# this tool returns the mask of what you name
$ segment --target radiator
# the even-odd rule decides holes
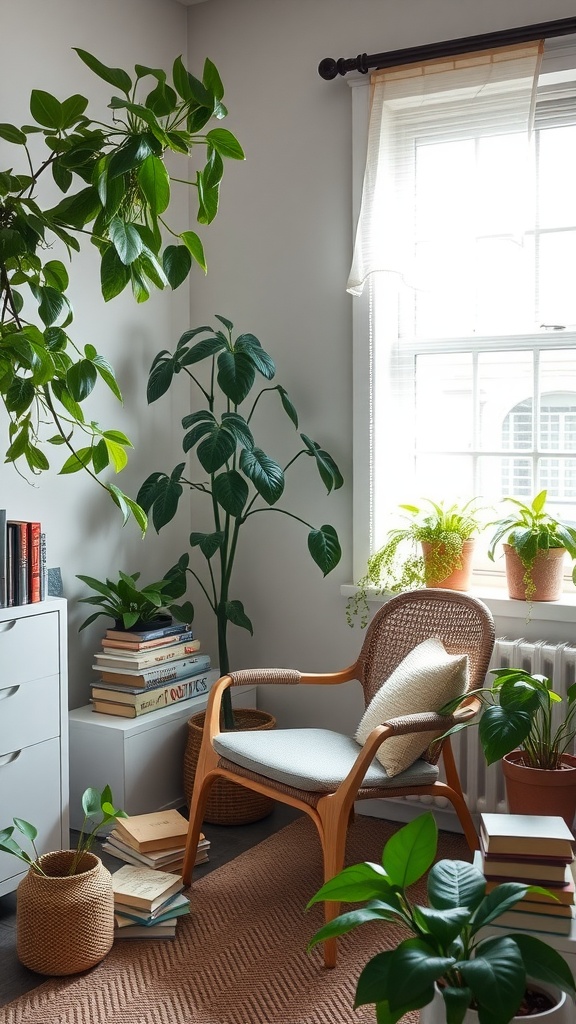
[[[520,668],[532,674],[541,674],[551,679],[555,690],[564,698],[568,689],[576,680],[576,647],[567,643],[552,644],[544,640],[529,642],[523,639],[510,639],[503,637],[496,640],[489,668]],[[451,741],[466,802],[473,815],[483,812],[497,812],[506,811],[504,784],[500,763],[487,766],[479,741],[477,726],[473,726],[453,736]],[[415,797],[406,799],[411,803],[425,803],[452,810],[447,800]],[[487,685],[493,680],[490,671],[487,676]],[[556,709],[557,720],[562,713],[561,709]],[[569,753],[576,753],[572,748]]]

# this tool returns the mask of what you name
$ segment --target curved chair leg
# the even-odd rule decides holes
[[[332,795],[320,800],[316,808],[321,824],[320,836],[322,845],[324,869],[324,882],[328,881],[341,871],[344,866],[347,832],[350,819],[350,812],[353,807],[353,799],[350,803],[350,807],[343,806],[341,802]],[[337,940],[333,938],[324,942],[324,962],[326,967],[331,968],[335,967],[337,955]],[[332,921],[340,912],[340,903],[333,901],[324,901],[325,923]]]
[[[183,881],[186,886],[190,885],[196,857],[196,853],[202,825],[211,787],[219,776],[214,772],[206,774],[202,780],[195,780],[194,789],[190,807],[190,815],[182,874]]]
[[[450,800],[455,809],[461,824],[470,849],[473,852],[479,849],[479,843],[476,829],[468,807],[464,798],[451,744],[449,738],[443,743],[442,754],[445,771],[447,787],[446,797]]]

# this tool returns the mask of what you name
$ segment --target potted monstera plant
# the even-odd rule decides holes
[[[568,1024],[573,1018],[576,989],[570,967],[556,950],[532,934],[486,934],[487,927],[498,925],[498,918],[530,892],[546,892],[541,887],[512,882],[500,884],[487,894],[485,875],[474,865],[463,861],[442,859],[434,864],[437,848],[437,828],[432,813],[426,812],[396,832],[385,845],[380,864],[366,863],[347,867],[316,892],[309,905],[324,900],[359,904],[359,908],[344,912],[313,935],[309,948],[327,939],[336,938],[364,924],[395,925],[394,936],[385,950],[377,954],[364,966],[356,986],[355,1007],[374,1004],[377,1024],[397,1024],[407,1012],[419,1010],[422,1024],[509,1024],[536,1010],[541,1024]],[[427,904],[416,904],[409,889],[427,874]],[[548,1007],[543,1009],[543,997],[548,996]]]
[[[152,363],[148,386],[148,402],[158,401],[175,382],[183,379],[192,385],[193,410],[183,418],[183,452],[196,454],[192,474],[183,460],[171,472],[155,471],[148,476],[136,496],[158,532],[172,521],[185,490],[204,503],[211,526],[204,532],[193,531],[189,538],[191,552],[183,553],[178,563],[211,610],[216,620],[220,674],[227,674],[231,668],[227,635],[230,625],[253,632],[252,621],[235,591],[234,572],[239,543],[248,534],[255,549],[258,545],[258,523],[264,513],[274,513],[291,525],[305,526],[309,554],[325,576],[331,572],[341,559],[341,548],[336,530],[329,524],[313,525],[286,507],[284,498],[290,475],[302,460],[313,463],[328,494],[342,486],[343,478],[333,457],[305,433],[299,432],[296,450],[283,467],[268,451],[260,415],[262,403],[272,401],[293,430],[299,427],[298,413],[285,388],[273,382],[276,372],[274,360],[251,332],[234,336],[234,323],[217,314],[218,327],[203,326],[184,332],[173,352],[161,351]],[[211,792],[206,820],[229,824],[257,819],[272,810],[272,802],[264,796],[255,804],[253,793],[220,779]],[[275,720],[264,711],[245,709],[239,719],[227,689],[223,704],[224,728],[270,728]],[[190,720],[190,738],[185,759],[185,792],[190,799],[205,717],[203,712]],[[259,443],[257,430],[264,439]]]
[[[402,504],[404,523],[389,532],[383,545],[369,557],[365,575],[358,581],[356,594],[348,600],[346,612],[349,625],[353,625],[355,617],[360,614],[362,628],[368,623],[367,593],[371,587],[377,595],[387,592],[397,593],[422,587],[436,587],[466,591],[470,585],[475,536],[481,528],[480,514],[476,499],[449,504],[425,498],[422,506]]]

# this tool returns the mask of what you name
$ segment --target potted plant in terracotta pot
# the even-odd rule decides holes
[[[375,588],[376,594],[397,593],[422,587],[439,587],[467,592],[470,585],[475,538],[481,527],[477,499],[446,506],[444,502],[424,498],[424,507],[405,504],[399,506],[405,513],[406,524],[393,529],[388,533],[385,544],[368,558],[366,574],[358,581],[358,592],[348,600],[346,612],[349,625],[353,625],[354,617],[360,613],[362,628],[368,620],[367,588]]]
[[[488,764],[501,760],[505,780],[510,813],[561,815],[571,829],[576,811],[576,758],[568,752],[576,735],[576,683],[567,690],[566,701],[556,692],[550,679],[541,675],[532,675],[521,669],[507,668],[493,670],[495,678],[492,686],[470,691],[467,697],[477,698],[483,707],[480,719],[454,727],[449,733],[478,724],[480,741]],[[441,713],[452,713],[461,702],[459,698],[444,706]],[[553,710],[561,711],[559,724]]]
[[[513,497],[504,499],[516,507],[508,516],[488,524],[496,527],[490,543],[488,554],[493,561],[497,545],[503,540],[509,596],[516,599],[528,601],[551,601],[559,599],[562,589],[564,557],[567,551],[572,559],[576,559],[576,529],[553,517],[546,509],[547,491],[543,489],[528,505]]]
[[[360,908],[341,914],[314,935],[309,946],[347,933],[368,921],[395,925],[397,937],[387,949],[373,957],[362,970],[356,986],[355,1007],[374,1004],[377,1024],[396,1024],[410,1011],[419,1010],[422,1024],[506,1024],[521,1019],[536,1006],[537,1020],[547,1024],[568,1024],[573,1020],[575,987],[571,970],[558,951],[534,936],[518,933],[487,937],[483,931],[530,892],[546,892],[541,887],[512,882],[498,885],[487,895],[484,874],[470,862],[443,859],[434,864],[437,847],[437,826],[429,811],[397,831],[384,846],[381,864],[365,863],[347,867],[318,890],[308,906],[323,900],[361,904]],[[414,904],[408,890],[427,873],[428,906]],[[546,995],[549,999],[547,1008],[542,1009]]]
[[[276,373],[275,362],[252,333],[233,335],[234,325],[227,318],[217,315],[218,327],[203,326],[184,332],[173,352],[161,351],[153,361],[148,382],[148,403],[158,401],[176,381],[184,379],[192,385],[193,411],[183,418],[183,452],[195,455],[192,473],[184,460],[169,473],[153,472],[142,484],[136,500],[150,516],[157,532],[173,520],[185,488],[206,507],[209,526],[203,533],[196,530],[189,535],[191,554],[183,553],[177,565],[192,582],[213,613],[217,626],[218,662],[221,676],[230,672],[228,639],[230,625],[253,632],[252,621],[234,591],[234,571],[238,546],[243,536],[250,536],[258,551],[258,524],[263,513],[276,512],[287,523],[306,526],[308,552],[325,576],[334,569],[342,557],[336,529],[327,523],[316,527],[285,507],[285,488],[296,463],[311,462],[328,493],[341,487],[344,481],[332,456],[304,433],[299,434],[296,451],[283,467],[267,452],[267,443],[260,416],[263,403],[273,400],[294,429],[298,429],[298,414],[284,387],[272,382]],[[211,792],[205,820],[221,824],[238,824],[259,819],[272,810],[272,800],[220,779]],[[273,716],[256,709],[233,709],[228,689],[223,702],[223,728],[271,728],[275,723]],[[191,717],[184,769],[185,795],[190,800],[201,741],[205,712]],[[256,432],[259,422],[266,450],[257,443]],[[255,389],[257,380],[264,386]]]
[[[17,857],[29,866],[28,872],[19,884],[17,892],[17,954],[23,965],[39,973],[51,976],[62,976],[81,972],[100,962],[111,948],[114,934],[114,902],[111,875],[98,856],[91,852],[97,831],[120,817],[127,817],[125,812],[114,807],[111,790],[107,785],[102,792],[90,787],[83,793],[82,802],[84,820],[75,850],[54,851],[39,855],[36,847],[37,829],[31,823],[15,817],[11,826],[0,830],[0,851]],[[18,833],[26,839],[32,850],[31,855],[16,837]]]

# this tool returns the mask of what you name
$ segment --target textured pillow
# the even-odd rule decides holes
[[[449,700],[465,692],[468,682],[468,655],[449,655],[438,638],[430,638],[414,648],[398,666],[374,696],[362,718],[355,735],[357,742],[363,745],[373,728],[391,719],[413,713],[436,712]],[[443,730],[437,730],[388,738],[381,745],[376,756],[391,778],[410,766]]]

